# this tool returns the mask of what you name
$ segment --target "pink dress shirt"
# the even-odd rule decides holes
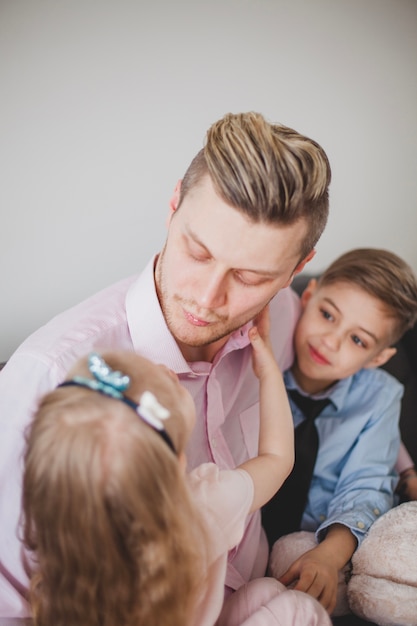
[[[158,363],[163,363],[176,372],[194,397],[198,419],[187,453],[190,470],[204,462],[213,462],[223,469],[231,469],[257,453],[258,427],[258,381],[252,371],[250,346],[247,334],[250,323],[234,333],[212,363],[187,363],[165,323],[156,294],[153,275],[154,258],[150,260],[142,274],[120,281],[54,318],[29,337],[16,351],[0,374],[0,617],[24,617],[31,614],[27,601],[27,578],[22,565],[18,525],[20,509],[24,429],[30,421],[40,397],[61,382],[74,362],[92,350],[103,351],[113,349],[133,350]],[[226,586],[233,590],[251,579],[264,574],[267,562],[267,542],[262,530],[259,511],[248,517],[242,541],[230,552],[226,578]],[[299,297],[288,287],[280,291],[270,303],[271,319],[271,340],[277,360],[282,370],[289,367],[293,359],[292,335],[300,312]]]

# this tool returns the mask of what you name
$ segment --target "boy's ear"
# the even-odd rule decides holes
[[[381,350],[368,364],[363,367],[366,369],[370,369],[378,367],[386,363],[398,350],[394,347],[388,347]]]
[[[301,295],[301,303],[303,308],[304,308],[316,290],[317,289],[318,281],[315,279],[310,279],[310,280]]]
[[[174,190],[169,203],[169,211],[166,222],[166,226],[168,227],[175,211],[177,210],[179,202],[181,187],[182,180],[180,179],[177,183]]]

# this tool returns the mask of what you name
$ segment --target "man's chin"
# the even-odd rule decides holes
[[[230,336],[231,332],[224,328],[223,329],[210,327],[202,328],[197,328],[194,330],[176,329],[171,327],[170,330],[177,342],[186,346],[195,348],[207,346],[214,344],[222,340],[226,340]]]

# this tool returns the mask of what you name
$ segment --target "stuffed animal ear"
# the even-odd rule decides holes
[[[348,586],[348,599],[351,610],[360,617],[382,626],[415,626],[417,622],[417,501],[410,501],[395,507],[379,518],[371,527],[368,534],[352,557],[352,573]]]

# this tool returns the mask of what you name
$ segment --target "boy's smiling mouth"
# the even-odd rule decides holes
[[[329,361],[319,352],[312,346],[309,343],[308,347],[311,358],[317,363],[323,365],[330,365],[330,361]]]

